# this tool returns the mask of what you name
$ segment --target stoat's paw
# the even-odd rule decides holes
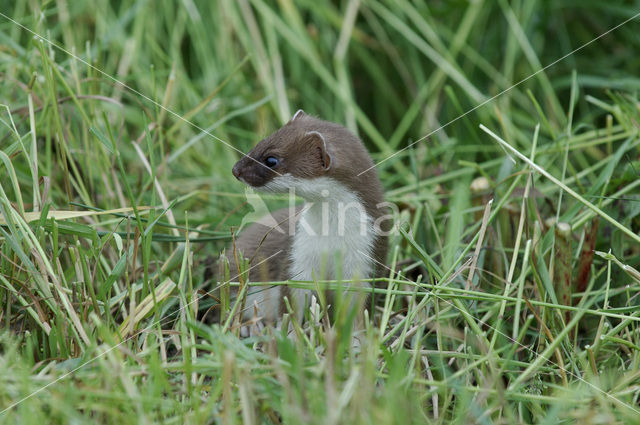
[[[252,337],[262,335],[264,330],[265,326],[261,318],[255,318],[240,327],[240,337],[243,338]]]
[[[240,337],[242,338],[246,338],[250,336],[250,326],[241,326],[240,331]]]

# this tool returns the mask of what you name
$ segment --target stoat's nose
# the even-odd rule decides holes
[[[245,156],[236,163],[232,168],[232,172],[235,177],[243,183],[253,187],[258,187],[264,185],[269,179],[271,177],[266,175],[266,171],[272,171],[267,167],[262,165],[249,156]]]
[[[240,170],[239,163],[237,163],[233,166],[232,171],[233,174],[238,180],[241,174]]]

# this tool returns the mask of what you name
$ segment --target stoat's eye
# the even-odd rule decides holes
[[[271,168],[272,168],[278,165],[279,161],[276,157],[272,156],[268,156],[264,161],[265,165],[266,165]]]

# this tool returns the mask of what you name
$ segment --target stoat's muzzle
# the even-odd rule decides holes
[[[254,187],[261,187],[270,181],[276,174],[274,171],[265,165],[248,156],[245,156],[235,164],[232,170],[233,175],[239,180],[248,185]]]

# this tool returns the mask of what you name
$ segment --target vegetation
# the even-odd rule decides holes
[[[0,421],[4,423],[347,423],[640,423],[640,138],[639,1],[515,1],[299,0],[146,1],[142,0],[48,1],[0,0],[0,340]],[[349,330],[352,316],[331,310],[331,328],[310,317],[307,334],[293,340],[272,329],[262,337],[240,338],[233,322],[214,327],[197,319],[215,303],[203,278],[205,260],[222,249],[248,211],[243,185],[231,176],[231,165],[256,142],[284,123],[298,109],[348,126],[364,140],[376,161],[389,200],[398,206],[397,230],[390,243],[388,286],[380,290],[361,345],[354,348]],[[314,282],[283,282],[313,288]]]

